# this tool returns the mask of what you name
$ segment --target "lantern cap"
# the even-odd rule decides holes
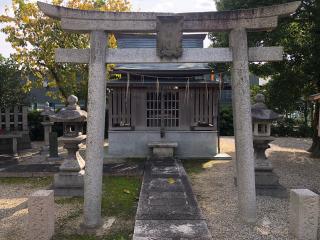
[[[251,112],[252,118],[253,120],[262,121],[272,121],[277,119],[281,117],[281,115],[277,113],[270,109],[268,109],[265,103],[265,97],[264,95],[259,93],[255,97],[255,101],[256,103],[252,105]]]
[[[63,108],[57,113],[51,116],[50,117],[51,120],[55,122],[85,122],[87,118],[87,112],[83,110],[81,110],[79,105],[77,104],[78,102],[78,98],[74,95],[70,95],[67,100],[69,102],[68,103],[67,107]]]
[[[50,116],[55,114],[54,110],[51,108],[48,102],[46,102],[43,110],[40,114],[42,116]]]

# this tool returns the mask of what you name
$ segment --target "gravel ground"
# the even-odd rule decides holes
[[[287,215],[288,209],[288,200],[269,197],[257,197],[258,222],[254,225],[245,225],[239,219],[239,215],[237,205],[237,194],[233,182],[233,174],[232,161],[214,161],[207,165],[208,168],[201,172],[191,176],[194,191],[196,195],[201,209],[207,220],[209,228],[214,239],[221,240],[245,239],[252,240],[261,239],[276,240],[289,239],[295,240],[289,236],[288,231]],[[316,192],[320,193],[320,159],[315,159],[309,158],[309,154],[305,150],[311,145],[311,140],[307,139],[283,138],[279,138],[273,142],[267,154],[272,161],[276,172],[280,177],[281,184],[287,188],[308,188]],[[27,197],[33,192],[43,187],[35,187],[34,185],[25,183],[21,184],[5,184],[0,181],[0,240],[16,240],[25,239],[26,234],[27,210]],[[56,212],[57,222],[56,227],[61,227],[65,225],[63,232],[77,225],[80,221],[81,214],[79,214],[79,210],[83,207],[77,203],[65,203],[63,204],[56,204]],[[223,137],[221,143],[222,152],[226,152],[234,156],[234,139],[229,137]],[[28,162],[41,162],[41,159],[34,159],[30,158]]]
[[[280,199],[271,197],[261,196],[257,196],[257,206],[258,220],[256,224],[252,225],[243,224],[240,220],[237,204],[237,192],[233,180],[233,172],[232,161],[217,161],[211,165],[212,167],[201,172],[191,176],[193,188],[203,213],[207,220],[209,228],[214,239],[224,240],[255,239],[274,239],[278,240],[291,239],[296,239],[288,234],[288,199]],[[278,138],[271,144],[271,148],[267,150],[267,155],[272,161],[276,172],[280,177],[280,183],[287,188],[307,188],[318,193],[320,192],[320,159],[311,159],[306,151],[311,143],[311,139],[282,138]],[[228,153],[234,157],[234,139],[229,137],[222,138],[221,150]],[[318,229],[318,234],[320,237],[320,229]]]
[[[13,183],[7,184],[1,183],[1,179],[0,182],[0,240],[27,240],[27,219],[28,215],[27,204],[27,198],[35,191],[40,189],[44,189],[48,186],[36,186],[30,183]],[[71,218],[69,217],[73,215],[77,216],[79,211],[82,207],[77,203],[65,203],[63,204],[55,204],[55,211],[57,222],[56,227],[61,225],[61,223],[65,222]]]

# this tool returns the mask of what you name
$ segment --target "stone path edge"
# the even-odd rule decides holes
[[[141,163],[137,164],[104,164],[104,170],[103,175],[106,176],[142,176],[144,171],[144,163]],[[11,169],[1,169],[0,167],[0,177],[47,177],[54,176],[54,174],[58,172],[57,165],[52,165],[52,169],[48,171],[27,171],[29,170],[21,171],[14,171],[14,169],[10,170]],[[47,166],[49,165],[48,163]]]

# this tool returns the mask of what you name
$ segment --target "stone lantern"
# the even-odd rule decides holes
[[[54,175],[54,187],[56,195],[65,196],[83,196],[83,179],[85,163],[83,159],[79,153],[79,145],[86,139],[86,135],[83,135],[83,125],[87,118],[87,112],[80,109],[79,105],[77,105],[78,99],[76,96],[72,95],[67,98],[68,106],[57,113],[49,117],[54,122],[63,122],[63,136],[58,138],[58,141],[63,143],[65,148],[68,153],[60,167],[60,172]]]
[[[285,196],[286,192],[284,188],[279,184],[279,177],[274,173],[272,164],[270,160],[266,157],[265,151],[270,148],[269,143],[276,139],[271,136],[271,126],[272,122],[280,118],[281,116],[270,109],[267,108],[265,104],[265,98],[263,94],[257,94],[255,98],[255,103],[251,108],[253,128],[253,140],[255,163],[255,170],[256,188],[258,194],[267,195],[278,196],[280,197]]]
[[[44,109],[41,113],[41,116],[43,116],[43,121],[40,123],[43,125],[44,129],[44,144],[42,147],[42,153],[47,154],[49,149],[49,135],[52,130],[52,125],[55,124],[51,121],[50,120],[50,116],[54,115],[54,113],[55,113],[51,107],[50,107],[48,102],[46,102]]]

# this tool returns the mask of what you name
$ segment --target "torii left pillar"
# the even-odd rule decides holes
[[[106,100],[106,61],[107,33],[103,31],[92,31],[90,34],[90,47],[89,70],[88,93],[88,114],[87,129],[86,152],[86,168],[84,182],[84,227],[89,228],[94,228],[98,227],[102,224],[101,215],[102,182],[103,167],[103,161],[104,153],[103,149],[104,143],[104,135]]]
[[[244,28],[236,28],[230,32],[229,37],[230,47],[232,48],[233,56],[233,60],[231,72],[232,80],[232,84],[234,123],[235,134],[236,152],[236,161],[238,193],[238,198],[241,215],[241,217],[245,222],[252,223],[256,221],[256,197],[255,186],[254,163],[253,145],[251,112],[250,91],[250,86],[248,60],[247,33]]]

